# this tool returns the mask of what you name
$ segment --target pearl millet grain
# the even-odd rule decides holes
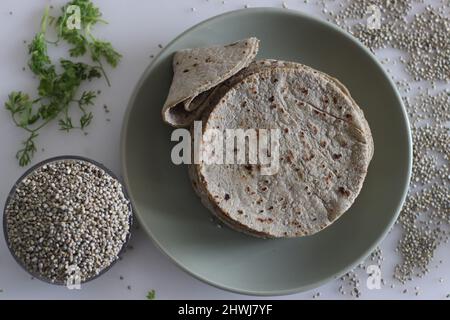
[[[88,162],[80,160],[58,160],[39,167],[23,179],[17,186],[16,191],[10,200],[6,209],[6,229],[10,248],[28,271],[52,282],[64,283],[68,276],[68,268],[74,265],[79,271],[81,281],[85,281],[98,274],[116,260],[121,249],[126,241],[130,228],[129,222],[131,213],[129,203],[123,192],[121,184],[102,169]]]
[[[402,236],[395,251],[400,255],[402,261],[396,266],[394,276],[401,284],[428,273],[437,248],[449,241],[450,233],[447,229],[450,225],[450,168],[450,130],[449,126],[450,116],[450,93],[448,87],[450,80],[450,44],[448,37],[450,30],[450,2],[441,0],[432,5],[416,6],[415,1],[410,0],[390,2],[379,0],[363,0],[359,1],[341,0],[338,9],[332,10],[331,19],[334,23],[355,36],[375,54],[378,49],[393,48],[401,52],[401,56],[394,58],[380,58],[381,62],[390,68],[396,65],[406,70],[406,76],[396,75],[395,81],[399,87],[411,123],[414,149],[411,188],[397,224],[401,228]],[[381,10],[381,24],[379,29],[368,28],[369,16],[367,9],[370,5],[374,5]],[[332,1],[323,1],[322,6],[325,10],[325,4]],[[412,11],[413,3],[416,8]]]

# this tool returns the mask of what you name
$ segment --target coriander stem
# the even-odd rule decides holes
[[[108,87],[111,87],[111,84],[102,63],[100,60],[96,61],[107,83]],[[91,39],[94,43],[96,40],[96,39],[92,34],[90,31],[91,24],[87,24],[85,28],[85,35],[91,38]],[[88,47],[91,54],[92,57],[93,55],[92,49],[91,47],[91,43],[88,43]]]
[[[30,133],[31,133],[33,132],[34,131],[26,127],[21,125],[16,119],[13,113],[11,116],[13,121],[16,126],[21,128],[25,130]]]
[[[55,41],[50,41],[52,40],[45,39],[45,40],[47,43],[55,45],[55,46],[59,43],[59,39]]]
[[[98,64],[103,75],[104,76],[108,86],[111,87],[111,84],[109,79],[107,75],[103,66],[103,65],[99,59]]]
[[[78,105],[80,110],[81,110],[83,114],[86,114],[86,111],[80,102]]]
[[[49,15],[49,8],[50,7],[46,6],[43,17],[41,21],[41,33],[45,35],[47,27],[47,23]]]
[[[50,118],[45,121],[39,126],[33,129],[25,128],[24,129],[30,132],[33,132],[34,133],[41,129],[56,117],[52,117]]]

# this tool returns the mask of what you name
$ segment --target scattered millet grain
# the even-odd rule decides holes
[[[446,0],[439,1],[433,5],[420,6],[421,1],[408,0],[391,2],[383,0],[339,1],[338,5],[333,1],[320,0],[317,5],[322,6],[322,11],[327,19],[354,35],[376,55],[378,49],[393,48],[401,51],[402,55],[397,58],[386,58],[380,59],[382,63],[389,66],[398,64],[403,66],[409,76],[394,80],[403,96],[404,101],[411,123],[414,149],[411,188],[397,224],[402,229],[402,237],[396,250],[403,260],[396,266],[394,277],[403,283],[417,277],[422,277],[428,272],[436,250],[440,245],[449,241],[450,213],[450,173],[449,169],[450,153],[450,99],[449,90],[441,84],[450,84],[450,42],[448,38],[450,31],[450,2]],[[368,9],[373,4],[381,10],[381,29],[371,29],[367,27],[369,14]],[[351,279],[350,293],[356,286],[358,276],[353,269],[344,277]],[[417,3],[419,10],[416,14],[411,13],[412,3]],[[380,264],[382,260],[372,256],[365,262],[369,264],[375,260]],[[339,293],[347,292],[344,284],[339,287]],[[331,10],[327,5],[334,6]]]
[[[368,0],[354,1],[340,1],[338,10],[330,10],[330,20],[355,36],[373,52],[384,47],[398,49],[406,55],[396,59],[385,58],[380,61],[384,64],[402,64],[410,78],[395,79],[401,93],[411,121],[414,147],[412,182],[408,197],[397,224],[401,227],[403,234],[396,250],[404,260],[396,267],[394,276],[403,283],[417,277],[421,277],[429,271],[429,266],[439,245],[449,242],[450,210],[450,201],[449,184],[450,179],[449,162],[450,131],[448,125],[450,117],[450,101],[449,90],[438,89],[437,83],[450,83],[450,77],[450,2],[442,0],[436,6],[426,5],[417,14],[411,15],[412,2],[421,2],[409,0],[390,2],[382,0]],[[371,29],[367,27],[368,9],[371,4],[377,6],[381,12],[381,29]],[[427,81],[430,88],[437,92],[433,93],[429,90],[423,90],[422,85],[416,86],[414,81]],[[324,13],[328,4],[333,4],[335,1],[320,1]],[[351,270],[352,278],[357,276]],[[342,285],[338,291],[344,292]]]

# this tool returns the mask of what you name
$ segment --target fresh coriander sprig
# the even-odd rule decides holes
[[[24,166],[29,164],[36,151],[36,140],[39,136],[38,131],[55,119],[59,118],[58,122],[60,129],[67,132],[75,128],[83,130],[92,122],[93,114],[87,108],[93,105],[97,94],[93,91],[84,91],[79,99],[75,98],[80,87],[83,82],[104,76],[109,86],[109,81],[101,61],[104,60],[113,67],[116,67],[121,57],[109,42],[96,40],[90,30],[95,23],[104,21],[98,8],[94,6],[90,0],[75,0],[63,7],[63,15],[58,18],[49,17],[49,12],[47,7],[42,19],[40,31],[35,35],[28,48],[30,57],[28,64],[30,69],[39,81],[38,90],[38,98],[32,100],[29,95],[20,91],[10,92],[4,107],[10,112],[13,122],[28,133],[27,139],[23,141],[23,145],[16,155],[20,165]],[[79,57],[90,51],[92,60],[96,65],[92,66],[88,64],[64,59],[60,60],[60,72],[58,73],[48,54],[48,44],[57,44],[61,38],[73,46],[69,52],[72,57]],[[67,26],[67,8],[71,5],[78,5],[80,9],[80,15],[83,30],[70,30]],[[57,25],[59,38],[55,43],[46,40],[47,28],[52,25]],[[71,104],[77,104],[81,114],[78,125],[74,125],[69,111]]]
[[[23,148],[16,153],[16,157],[18,160],[20,165],[23,166],[27,165],[30,161],[37,149],[35,144],[35,140],[38,136],[37,131],[44,126],[48,122],[45,122],[35,128],[31,129],[30,126],[34,124],[39,120],[40,116],[38,113],[34,113],[32,108],[34,102],[30,100],[29,96],[21,92],[11,92],[5,105],[5,106],[8,111],[10,111],[13,121],[17,126],[26,130],[29,134],[28,138],[23,143]]]
[[[146,299],[147,298],[149,300],[154,300],[156,297],[156,293],[154,289],[153,289],[151,290],[147,293]]]
[[[108,23],[101,18],[102,15],[98,8],[93,5],[91,1],[87,0],[73,0],[63,7],[63,15],[57,19],[56,24],[58,27],[58,36],[68,42],[73,47],[68,51],[72,57],[78,57],[83,55],[87,52],[89,52],[92,59],[99,67],[109,86],[110,82],[105,71],[102,60],[106,62],[113,67],[116,67],[122,56],[113,47],[111,43],[97,39],[91,32],[91,28],[98,23]],[[68,16],[66,13],[68,7],[74,5],[80,7],[81,21],[81,29],[70,29],[67,24]]]

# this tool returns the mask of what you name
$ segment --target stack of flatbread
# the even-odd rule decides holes
[[[279,151],[279,164],[277,172],[271,175],[263,174],[261,164],[215,164],[201,163],[189,165],[189,174],[194,188],[204,205],[218,218],[233,229],[260,237],[296,237],[314,234],[331,224],[350,208],[361,190],[374,150],[371,131],[362,111],[343,84],[326,74],[299,63],[270,60],[253,61],[258,50],[258,39],[251,38],[226,46],[183,50],[174,56],[174,79],[163,113],[164,120],[173,126],[190,126],[195,119],[202,120],[203,144],[211,140],[204,136],[209,128],[224,131],[228,129],[277,129],[281,132],[278,143]],[[208,61],[215,63],[202,65]]]

